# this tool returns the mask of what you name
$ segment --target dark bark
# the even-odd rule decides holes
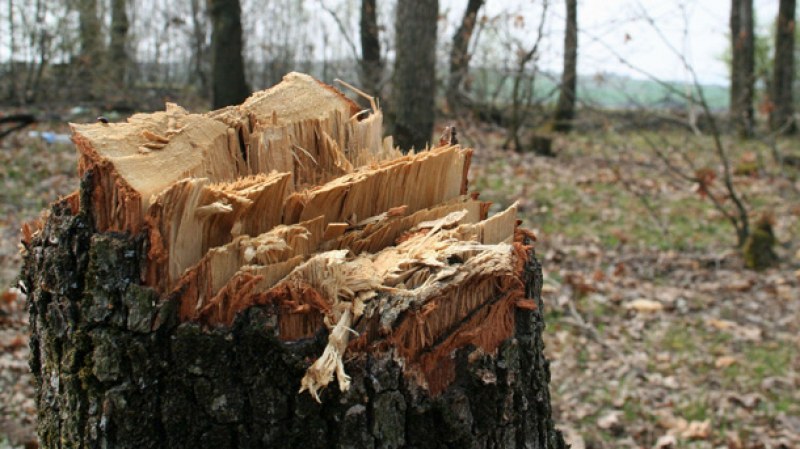
[[[245,77],[243,54],[243,42],[241,20],[241,10],[239,0],[208,0],[208,9],[212,24],[211,52],[212,56],[212,107],[216,109],[242,103],[250,93]]]
[[[111,5],[111,9],[112,17],[108,61],[110,66],[111,84],[115,87],[124,87],[127,83],[127,75],[129,63],[127,48],[127,43],[129,24],[126,8],[127,4],[127,0],[112,0]]]
[[[554,117],[554,130],[558,132],[569,133],[572,128],[572,122],[575,116],[577,69],[577,53],[578,43],[577,20],[577,0],[566,0],[566,26],[564,46],[564,56],[562,76],[559,97]]]
[[[773,131],[780,131],[784,133],[796,133],[796,126],[793,116],[793,100],[792,89],[794,78],[795,12],[796,8],[796,0],[780,0],[776,27],[775,50],[771,98],[772,104],[769,118],[770,126]]]
[[[392,105],[394,114],[394,143],[406,152],[413,148],[420,151],[431,141],[435,114],[435,56],[438,12],[438,0],[399,0],[397,4],[396,25],[396,53],[393,83]]]
[[[312,359],[321,353],[327,339],[324,329],[311,339],[289,343],[278,340],[277,311],[269,306],[252,307],[241,314],[230,328],[204,329],[193,323],[178,324],[175,302],[160,300],[153,291],[138,284],[147,250],[145,238],[111,233],[95,233],[87,209],[73,215],[67,205],[55,205],[43,232],[28,247],[21,279],[28,292],[31,333],[31,366],[36,382],[39,436],[42,448],[80,447],[85,448],[267,448],[564,448],[563,440],[551,421],[548,363],[543,354],[542,271],[532,253],[525,270],[527,296],[536,300],[537,310],[516,309],[516,334],[499,347],[497,355],[480,355],[466,348],[456,352],[457,379],[437,397],[431,397],[403,374],[402,368],[387,354],[358,353],[347,361],[346,370],[353,378],[350,391],[342,394],[335,385],[324,391],[320,405],[306,393],[297,394],[300,380]],[[86,193],[81,208],[92,200]]]
[[[379,35],[379,30],[377,22],[377,9],[376,0],[362,0],[361,4],[360,27],[361,51],[362,55],[361,60],[362,84],[367,93],[372,95],[379,96],[383,71],[383,62],[381,59],[381,53]]]
[[[469,50],[469,44],[472,37],[480,8],[484,5],[484,0],[469,0],[463,17],[460,25],[453,37],[453,42],[450,57],[450,61],[449,76],[446,97],[451,113],[454,113],[467,101],[461,90],[462,85],[468,73],[470,57]]]
[[[755,56],[753,10],[753,0],[731,0],[730,28],[732,43],[730,104],[730,116],[736,132],[742,137],[752,137],[754,130],[754,76]]]

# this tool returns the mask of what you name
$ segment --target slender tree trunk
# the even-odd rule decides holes
[[[379,37],[379,29],[377,23],[377,9],[376,0],[362,0],[361,5],[360,28],[361,49],[362,53],[361,61],[362,79],[362,84],[368,93],[376,96],[380,94],[381,81],[383,72],[383,63],[381,59],[381,53]]]
[[[730,116],[736,131],[741,137],[752,137],[754,130],[754,111],[753,107],[754,89],[754,66],[755,62],[753,10],[753,0],[732,0],[730,23],[732,44]]]
[[[395,142],[405,153],[412,148],[422,150],[431,139],[434,124],[436,80],[435,73],[435,56],[438,12],[438,0],[399,0],[397,4],[396,35],[396,53],[393,83],[394,133]]]
[[[208,8],[213,27],[212,32],[212,104],[214,109],[241,103],[250,93],[245,77],[243,54],[243,42],[241,20],[241,10],[239,0],[208,0]]]
[[[461,93],[460,89],[466,75],[467,77],[470,58],[469,49],[469,44],[475,27],[477,16],[481,7],[483,6],[485,0],[469,0],[469,1],[460,25],[453,37],[453,42],[450,57],[450,63],[449,76],[446,97],[451,112],[454,112],[464,103],[465,99]]]
[[[201,0],[190,0],[192,23],[193,53],[192,54],[193,76],[194,82],[199,82],[199,88],[204,98],[207,98],[209,93],[208,78],[206,71],[206,67],[207,63],[206,58],[206,23],[202,18],[203,14],[201,10]]]
[[[566,28],[564,46],[564,59],[562,76],[559,97],[555,113],[554,131],[568,133],[572,128],[572,122],[575,115],[577,68],[577,50],[578,44],[577,21],[577,0],[566,0],[567,13],[566,22]]]
[[[793,116],[793,98],[792,91],[795,66],[794,61],[796,0],[780,0],[779,10],[777,19],[773,76],[771,98],[773,105],[769,118],[771,130],[787,133],[796,133],[796,127]]]
[[[127,76],[129,64],[129,59],[127,49],[129,22],[126,9],[127,5],[127,0],[112,0],[111,7],[112,17],[108,60],[110,67],[111,85],[118,88],[127,86]]]
[[[89,99],[95,98],[98,94],[97,82],[98,72],[96,69],[100,62],[102,54],[102,37],[100,32],[101,28],[97,10],[97,0],[78,0],[80,50],[78,63],[79,85],[80,92]]]

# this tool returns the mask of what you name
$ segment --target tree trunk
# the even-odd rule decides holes
[[[240,103],[251,93],[246,81],[243,56],[242,29],[240,16],[241,12],[239,0],[208,0],[208,8],[212,23],[212,38],[211,42],[212,62],[212,103],[214,108],[220,108]]]
[[[361,145],[380,125],[380,110],[326,140],[314,138],[335,129],[359,107],[328,87],[294,74],[274,89],[256,94],[239,108],[197,115],[173,108],[112,127],[102,124],[76,125],[73,137],[80,153],[81,191],[55,203],[43,221],[23,227],[25,255],[21,281],[27,292],[31,320],[31,365],[37,388],[38,430],[42,447],[229,448],[446,448],[565,448],[551,418],[548,363],[543,354],[542,275],[527,231],[517,228],[516,207],[487,219],[488,205],[464,195],[471,151],[449,143],[415,156],[398,157],[389,144]],[[301,147],[321,163],[338,138],[342,148],[361,148],[363,153],[339,153],[330,169],[350,171],[311,190],[299,189],[313,175],[298,163],[285,173],[245,175],[267,155]],[[213,185],[198,179],[169,181],[170,169],[161,160],[187,165],[175,171],[217,178]],[[279,157],[258,170],[262,173],[280,167]],[[311,102],[304,110],[291,102],[298,97]],[[176,135],[163,130],[172,123],[183,128]],[[167,168],[154,177],[147,164]],[[356,177],[346,164],[363,165]],[[347,224],[343,217],[359,217],[361,223]],[[194,161],[180,157],[185,150],[195,155]],[[134,210],[131,204],[150,205],[148,210]]]
[[[199,89],[203,98],[209,98],[209,86],[207,72],[208,69],[206,36],[207,32],[207,23],[204,19],[206,15],[201,9],[202,5],[201,0],[190,0],[192,44],[192,84],[199,85]]]
[[[484,0],[469,0],[469,1],[460,25],[453,37],[453,42],[450,57],[450,63],[449,76],[446,96],[449,108],[451,113],[455,113],[465,101],[464,96],[461,91],[461,87],[464,80],[468,73],[470,57],[469,50],[469,45],[475,26],[480,8],[484,5]]]
[[[381,84],[383,72],[383,62],[381,59],[381,55],[379,35],[379,30],[377,22],[377,9],[376,0],[362,0],[361,5],[360,28],[361,49],[362,53],[361,61],[362,81],[365,91],[374,96],[380,96]]]
[[[431,141],[435,114],[435,97],[436,85],[435,68],[436,62],[435,57],[438,11],[438,0],[399,0],[397,4],[396,33],[396,52],[393,82],[392,105],[394,112],[394,136],[396,144],[405,152],[411,149],[421,150]]]
[[[795,26],[795,18],[796,0],[780,0],[776,29],[773,77],[771,98],[772,102],[769,119],[770,127],[773,131],[778,131],[788,134],[796,133],[796,126],[793,115],[793,86],[795,65],[794,64]]]
[[[742,137],[752,137],[754,130],[754,111],[753,104],[755,79],[754,74],[755,57],[753,7],[752,0],[732,0],[730,23],[732,44],[730,116],[737,134]]]
[[[97,81],[102,78],[96,70],[100,63],[103,51],[101,30],[97,7],[97,0],[78,0],[80,51],[78,61],[78,68],[80,89],[88,99],[93,99],[99,94]]]
[[[129,23],[126,8],[127,4],[127,0],[112,0],[111,7],[112,16],[109,51],[109,60],[111,80],[111,85],[118,89],[127,86],[127,76],[129,64],[129,59],[127,49],[127,44]]]
[[[563,69],[559,97],[554,117],[554,131],[568,133],[572,128],[572,122],[575,116],[577,69],[577,50],[578,44],[577,21],[577,0],[566,0],[566,5],[567,9]]]

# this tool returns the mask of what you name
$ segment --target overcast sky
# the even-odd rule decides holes
[[[579,51],[578,68],[580,74],[617,73],[640,77],[644,76],[619,61],[621,56],[632,65],[661,79],[690,80],[675,51],[685,55],[702,82],[727,84],[727,68],[721,58],[728,47],[728,25],[731,0],[578,0]],[[550,0],[550,25],[547,30],[547,39],[542,43],[544,50],[541,63],[549,70],[560,71],[563,44],[564,0]],[[542,0],[487,0],[485,12],[491,16],[515,9],[525,18],[529,31],[533,31],[541,10]],[[778,0],[754,0],[757,21],[764,31],[768,30],[777,12]],[[449,22],[456,22],[463,13],[467,0],[441,0],[441,6],[446,13]],[[651,17],[663,36],[647,22],[647,16]],[[446,32],[448,37],[453,34],[451,26]]]

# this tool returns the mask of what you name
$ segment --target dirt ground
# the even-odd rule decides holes
[[[773,217],[779,265],[761,272],[747,270],[735,246],[735,235],[729,223],[696,188],[664,170],[648,148],[649,136],[600,132],[555,140],[555,159],[501,150],[502,130],[468,126],[461,130],[462,141],[477,148],[473,161],[472,187],[500,208],[518,200],[526,225],[538,234],[537,251],[545,266],[546,342],[552,373],[551,389],[557,421],[574,448],[800,448],[800,180],[800,172],[790,166],[781,170],[772,163],[769,148],[755,143],[727,142],[735,168],[744,167],[733,181],[750,206],[753,220],[765,213]],[[36,216],[50,201],[77,188],[75,152],[70,144],[44,142],[41,136],[28,136],[28,129],[2,141],[0,151],[0,347],[0,448],[35,445],[33,388],[27,365],[28,356],[24,300],[12,283],[19,268],[18,231],[21,223]],[[692,159],[718,173],[720,168],[706,139],[670,136],[667,145],[683,146]],[[780,150],[800,157],[800,142],[779,142]],[[67,133],[63,125],[38,130]],[[720,189],[719,180],[709,188]]]

